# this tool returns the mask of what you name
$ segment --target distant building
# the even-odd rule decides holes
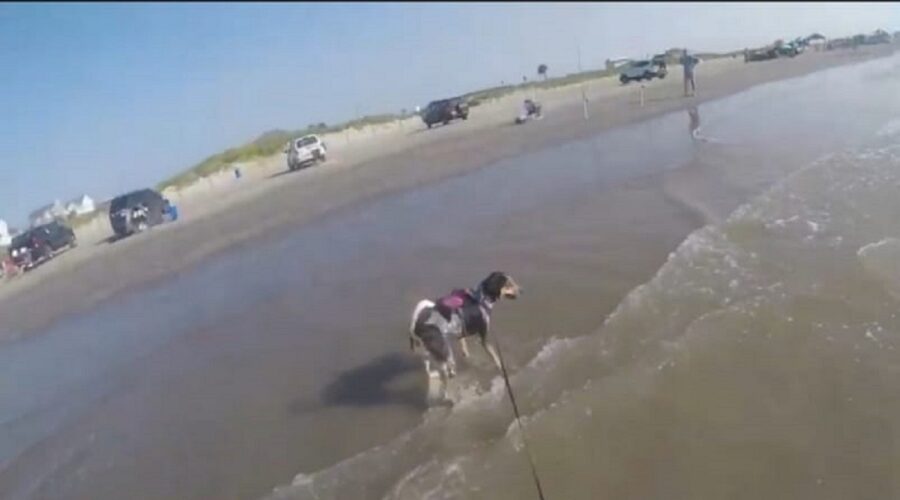
[[[68,215],[82,215],[94,212],[96,210],[95,201],[85,194],[80,197],[70,201],[65,204],[65,209]]]
[[[824,50],[828,41],[824,37],[818,38],[809,37],[804,40],[805,45],[811,48],[817,52]]]
[[[29,221],[32,227],[48,223],[58,219],[64,219],[67,215],[66,207],[57,199],[54,203],[44,206],[32,212],[29,216]]]
[[[11,244],[12,236],[10,233],[9,228],[7,224],[4,220],[0,219],[0,247],[6,247]]]
[[[33,227],[48,223],[57,220],[63,220],[73,216],[91,213],[96,210],[96,205],[93,199],[86,195],[80,197],[69,201],[65,203],[56,200],[51,204],[42,207],[32,212],[29,216],[30,225]]]

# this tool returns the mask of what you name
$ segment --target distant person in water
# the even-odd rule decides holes
[[[683,55],[680,61],[683,67],[684,77],[684,96],[686,97],[695,95],[695,86],[694,71],[695,67],[699,61],[697,58],[688,53],[687,49],[683,49]],[[690,94],[688,88],[690,85]]]

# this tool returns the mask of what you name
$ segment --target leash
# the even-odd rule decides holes
[[[521,421],[520,413],[508,375],[502,353],[497,336],[495,331],[494,336],[494,342],[500,362],[501,371],[505,384],[513,409],[517,425],[522,435],[523,447],[525,450],[530,466],[532,475],[538,494],[539,500],[545,500],[545,498],[537,470],[526,437],[524,427]]]

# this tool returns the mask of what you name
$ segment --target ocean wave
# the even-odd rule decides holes
[[[886,238],[879,241],[864,245],[856,252],[863,267],[872,279],[882,283],[886,291],[894,297],[900,300],[900,238]]]
[[[883,436],[900,433],[900,407],[893,396],[900,365],[896,341],[900,326],[895,314],[900,283],[900,196],[900,160],[895,147],[830,154],[733,212],[722,224],[696,230],[675,250],[651,280],[630,292],[594,334],[573,338],[551,338],[512,379],[524,415],[528,440],[550,496],[557,498],[615,497],[620,498],[760,498],[792,490],[794,497],[814,496],[825,485],[876,494],[892,482],[891,468],[876,464],[896,464],[896,455],[876,439],[861,438],[874,425]],[[526,498],[534,495],[518,427],[514,423],[499,377],[486,392],[471,388],[453,408],[431,411],[421,425],[396,440],[311,475],[298,475],[292,486],[276,489],[270,499],[318,499]],[[846,446],[868,457],[850,464],[858,474],[829,475]]]
[[[900,118],[897,118],[888,122],[879,129],[877,133],[877,137],[892,137],[900,135]]]

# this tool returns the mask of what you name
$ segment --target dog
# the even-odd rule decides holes
[[[509,275],[495,270],[474,289],[458,289],[436,300],[422,300],[417,303],[412,314],[409,333],[409,346],[411,351],[420,353],[423,359],[425,370],[429,380],[440,378],[446,392],[447,381],[456,376],[456,363],[450,339],[458,339],[463,357],[469,357],[469,351],[466,342],[466,337],[477,336],[498,369],[502,369],[498,353],[487,337],[489,330],[491,313],[495,303],[502,299],[516,299],[521,293],[522,289]],[[432,362],[438,366],[437,370],[432,370]]]

